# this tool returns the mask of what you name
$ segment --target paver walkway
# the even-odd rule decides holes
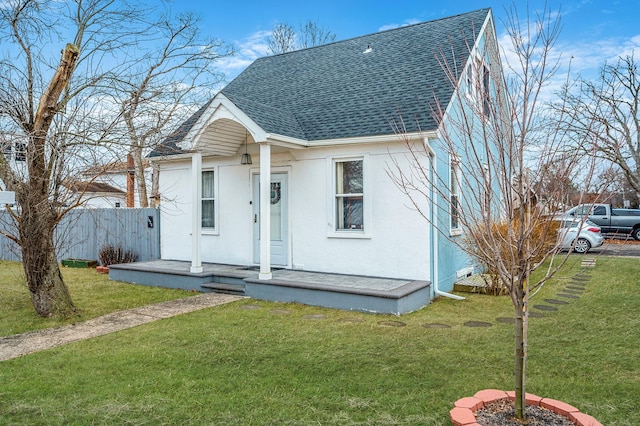
[[[244,298],[240,296],[212,293],[204,293],[204,294],[116,312],[92,319],[82,323],[35,331],[0,338],[0,361],[16,358],[24,355],[77,341],[95,337],[130,328],[158,320],[202,309],[232,302]]]

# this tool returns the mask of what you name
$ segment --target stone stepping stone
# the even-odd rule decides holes
[[[585,283],[589,281],[591,279],[588,277],[575,277],[571,280],[575,282],[580,282]]]
[[[515,318],[511,317],[499,317],[495,319],[497,322],[504,323],[514,324],[516,322]]]
[[[558,305],[566,305],[570,303],[568,302],[563,300],[553,299],[543,299],[548,303]]]
[[[377,323],[382,326],[399,327],[405,327],[406,325],[406,323],[399,321],[381,321]]]
[[[578,296],[574,294],[562,293],[558,293],[557,296],[559,297],[571,299],[579,299],[579,296]]]
[[[560,291],[569,294],[580,295],[584,294],[584,291],[582,290],[577,290],[568,288]]]
[[[586,289],[583,287],[575,286],[571,285],[566,287],[568,289],[578,291],[582,291]]]
[[[319,320],[326,319],[327,317],[327,315],[321,314],[311,314],[307,315],[305,315],[301,318],[305,319],[314,320]]]
[[[541,313],[533,311],[529,311],[528,315],[532,318],[542,318],[545,316]]]
[[[465,326],[470,327],[490,327],[494,325],[488,322],[478,321],[468,321],[464,323]]]
[[[434,328],[443,329],[452,328],[448,325],[439,323],[425,323],[427,324],[423,324],[422,327],[427,328]]]
[[[342,318],[337,321],[344,323],[360,323],[364,322],[364,319],[358,318]]]
[[[534,305],[534,308],[544,311],[556,311],[559,309],[557,308],[552,306],[546,305]]]
[[[291,314],[291,311],[284,309],[273,309],[268,312],[275,315],[286,315]]]
[[[238,308],[248,310],[253,310],[260,309],[261,307],[260,305],[250,304],[246,305],[243,305]]]

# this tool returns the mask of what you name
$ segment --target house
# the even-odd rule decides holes
[[[104,164],[97,165],[87,168],[80,173],[80,177],[84,180],[108,185],[117,189],[124,193],[125,197],[120,204],[114,207],[137,207],[141,206],[140,197],[133,171],[134,166],[126,161],[115,161]],[[152,189],[152,169],[149,161],[144,159],[143,163],[145,180],[148,194],[150,194]],[[149,205],[153,206],[154,203],[150,196]],[[126,194],[130,194],[127,200]]]
[[[254,276],[244,278],[246,294],[259,299],[292,301],[357,310],[386,311],[379,307],[344,301],[355,294],[380,295],[385,291],[368,292],[370,283],[363,279],[349,289],[335,287],[352,276],[394,280],[403,284],[395,292],[410,301],[388,311],[398,313],[418,309],[439,295],[449,295],[455,281],[474,272],[472,261],[414,210],[388,174],[391,162],[409,166],[405,136],[425,145],[431,154],[425,165],[442,177],[443,187],[427,189],[458,196],[450,180],[454,158],[436,142],[441,137],[431,109],[434,98],[451,109],[459,92],[449,80],[441,62],[442,52],[449,52],[450,66],[464,70],[469,62],[489,60],[477,51],[484,44],[497,51],[492,12],[490,8],[256,60],[149,155],[160,172],[161,218],[161,259],[188,262],[190,275],[203,274],[208,263],[260,269]],[[315,291],[300,279],[298,285],[284,281],[289,271],[331,274],[329,281],[317,284],[325,292]],[[449,238],[463,238],[457,221],[449,217],[449,197],[443,197],[444,208],[428,207],[434,216],[432,223],[450,223]],[[402,138],[389,122],[399,114],[406,118]],[[458,86],[473,76],[461,76]]]
[[[94,181],[86,181],[69,178],[62,181],[63,192],[60,199],[63,200],[65,205],[72,205],[77,203],[80,207],[89,208],[115,208],[124,207],[126,202],[126,193],[122,190],[111,185],[105,183]]]

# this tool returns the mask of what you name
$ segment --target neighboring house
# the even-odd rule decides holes
[[[61,185],[67,192],[61,195],[65,205],[71,205],[78,203],[80,207],[91,208],[116,208],[125,207],[126,199],[126,193],[122,190],[105,183],[93,181],[82,181],[71,179],[67,179]]]
[[[424,164],[443,178],[441,187],[425,189],[450,196],[440,198],[441,206],[430,206],[434,221],[447,224],[450,238],[463,238],[462,230],[449,205],[466,188],[457,188],[451,179],[460,156],[453,156],[439,145],[439,130],[432,115],[433,100],[437,98],[443,107],[455,108],[456,91],[440,63],[444,54],[456,60],[448,65],[464,71],[469,63],[486,60],[487,56],[476,53],[489,39],[497,52],[495,29],[490,8],[464,14],[256,60],[149,155],[160,171],[162,259],[189,261],[194,275],[202,270],[202,262],[236,265],[259,266],[259,279],[269,283],[276,268],[426,281],[431,283],[429,299],[452,290],[455,280],[474,271],[470,259],[415,211],[387,173],[392,160],[409,168],[408,150],[389,122],[399,114],[404,117],[406,136],[426,145],[431,154]],[[458,84],[460,88],[475,76],[462,75]]]
[[[0,139],[0,149],[7,165],[18,174],[22,175],[26,174],[26,144],[19,142],[8,140],[4,140]],[[6,189],[1,179],[0,181],[0,190]]]
[[[67,206],[77,202],[81,197],[81,207],[102,208],[127,207],[126,196],[128,167],[127,162],[113,162],[91,167],[81,172],[79,179],[68,178],[62,184],[61,202]],[[0,145],[1,151],[9,166],[20,174],[26,175],[26,145],[22,143],[5,143]],[[144,163],[145,169],[145,177],[149,191],[151,191],[152,169],[147,159]],[[134,184],[133,195],[134,206],[140,206],[137,188]],[[0,180],[0,190],[4,189]]]
[[[127,191],[127,180],[128,176],[134,177],[130,171],[132,170],[129,166],[126,161],[116,161],[105,164],[93,166],[81,172],[81,176],[84,180],[89,181],[103,183],[117,188],[126,193]],[[152,182],[152,169],[148,160],[143,161],[145,179],[147,188],[147,196],[151,198]],[[134,205],[128,206],[126,200],[119,207],[140,207],[140,200],[137,183],[132,180],[133,196],[131,201]],[[151,199],[148,205],[153,208],[154,204]]]

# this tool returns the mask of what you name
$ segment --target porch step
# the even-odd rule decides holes
[[[245,287],[244,284],[232,284],[226,283],[213,282],[209,283],[200,284],[202,288],[210,290],[214,292],[230,294],[239,295],[244,295],[245,291]]]

